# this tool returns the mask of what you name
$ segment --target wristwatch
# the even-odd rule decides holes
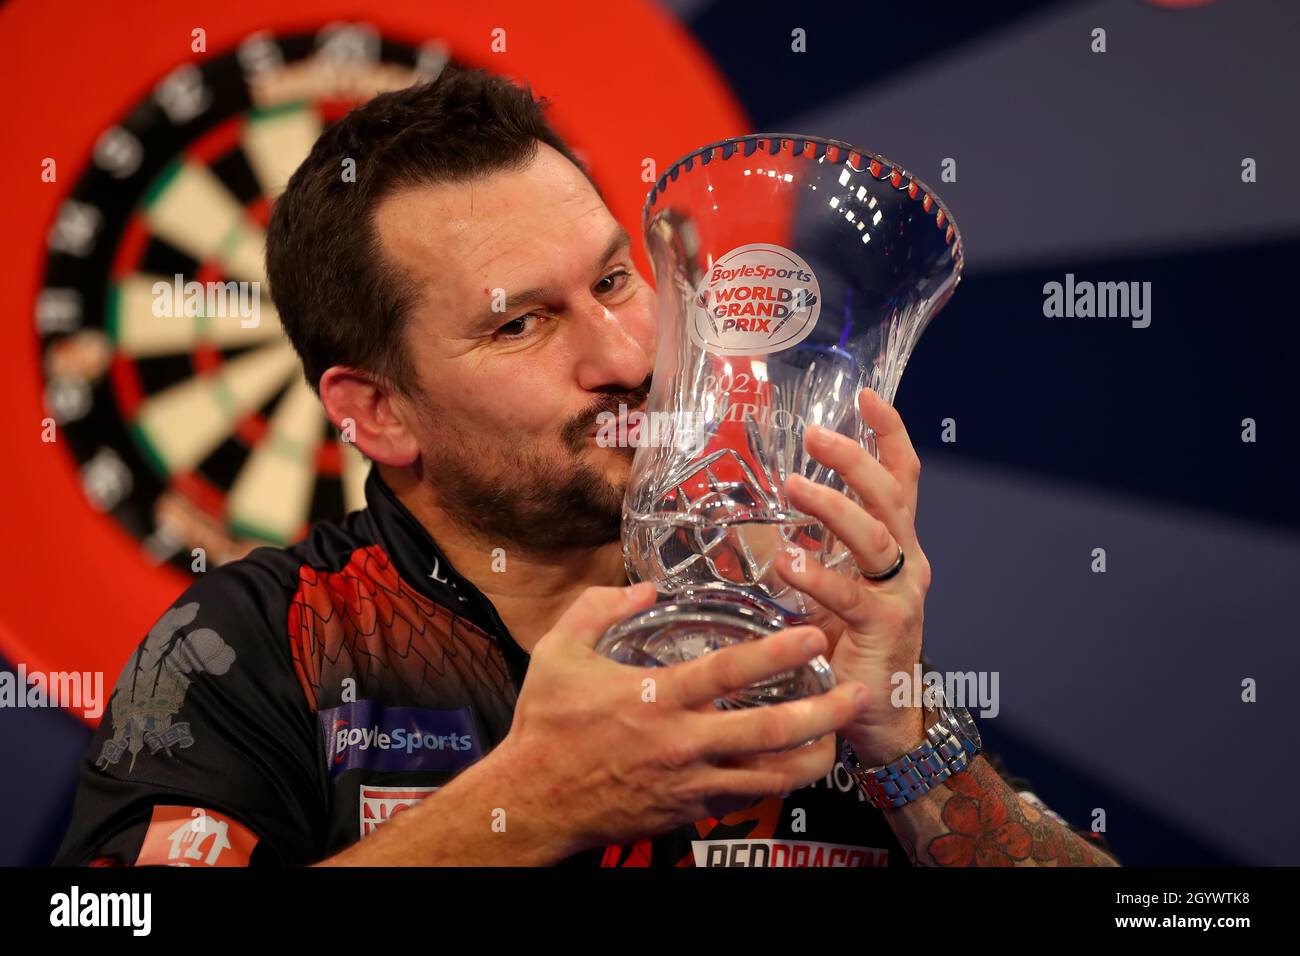
[[[925,741],[890,763],[870,768],[863,768],[846,740],[841,743],[841,760],[871,804],[881,810],[896,808],[917,800],[949,777],[966,769],[982,748],[981,738],[973,719],[966,708],[949,706],[939,686],[934,686],[938,707],[924,709],[928,718]]]

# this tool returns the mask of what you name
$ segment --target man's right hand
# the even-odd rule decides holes
[[[714,699],[803,664],[826,650],[826,637],[814,627],[800,626],[668,668],[648,669],[618,664],[595,653],[594,647],[607,628],[654,603],[654,586],[645,584],[629,588],[594,587],[585,591],[535,647],[508,737],[483,761],[495,764],[495,776],[510,781],[507,813],[525,815],[530,829],[544,827],[553,833],[560,858],[591,847],[627,843],[751,804],[758,798],[789,793],[829,774],[836,758],[834,732],[858,716],[863,686],[852,682],[812,698],[764,707],[725,711],[715,708]]]

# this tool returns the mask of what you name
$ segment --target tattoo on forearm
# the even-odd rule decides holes
[[[1039,865],[1050,866],[1115,866],[1114,860],[1069,828],[1021,801],[981,756],[965,771],[950,778],[941,789],[945,798],[940,811],[943,833],[929,840],[926,850],[934,865],[951,867]]]

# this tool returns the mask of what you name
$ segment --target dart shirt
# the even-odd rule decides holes
[[[339,852],[429,796],[500,743],[507,733],[529,661],[483,593],[454,569],[427,532],[372,468],[365,487],[367,507],[336,521],[315,522],[304,541],[285,549],[265,547],[203,574],[163,613],[126,662],[82,765],[71,825],[55,865],[145,865],[220,866],[313,864]],[[787,796],[764,799],[720,819],[708,819],[632,843],[584,852],[563,865],[648,866],[907,866],[910,862],[882,813],[864,800],[842,763],[826,777]],[[970,829],[951,848],[975,862],[1000,862],[996,843]]]

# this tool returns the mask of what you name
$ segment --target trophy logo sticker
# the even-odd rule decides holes
[[[720,355],[756,355],[777,352],[798,344],[812,332],[820,313],[820,289],[816,276],[806,262],[793,251],[775,244],[753,243],[736,247],[714,262],[695,294],[689,330],[692,340],[703,349]]]

